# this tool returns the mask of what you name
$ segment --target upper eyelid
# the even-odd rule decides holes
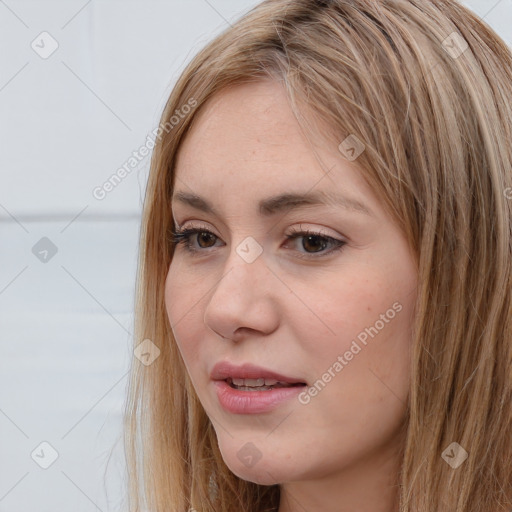
[[[300,257],[302,259],[306,259],[319,260],[324,257],[327,257],[341,250],[350,243],[346,241],[346,240],[320,232],[313,229],[303,228],[294,228],[291,234],[286,235],[286,240],[294,240],[306,237],[307,236],[317,236],[326,240],[333,246],[329,250],[310,253],[305,253],[305,255]],[[206,252],[208,250],[194,249],[189,248],[189,237],[201,232],[207,232],[213,235],[218,240],[222,239],[210,230],[211,229],[198,226],[194,226],[192,227],[186,227],[174,231],[178,231],[174,235],[181,235],[177,238],[183,238],[182,241],[187,240],[185,244],[189,252],[196,253]],[[173,243],[179,245],[179,241],[175,239]]]
[[[283,233],[287,243],[311,236],[315,236],[325,240],[331,247],[330,249],[311,253],[305,253],[299,258],[304,259],[320,260],[325,257],[332,255],[350,245],[350,241],[343,236],[339,237],[338,235],[333,236],[314,229],[294,227],[290,233]],[[201,232],[209,232],[216,239],[215,243],[222,239],[214,233],[208,228],[204,228],[200,226],[192,226],[190,227],[185,227],[178,231],[173,237],[174,239],[173,244],[179,244],[184,243],[187,251],[198,254],[203,253],[208,253],[208,250],[213,249],[215,246],[205,249],[190,248],[191,241],[189,237],[194,237]]]
[[[306,223],[299,223],[299,228],[295,225],[287,229],[292,229],[294,235],[304,231],[309,231],[318,236],[329,238],[340,241],[348,242],[348,238],[342,235],[325,233],[321,230],[328,228],[310,227],[301,227]],[[190,230],[199,231],[203,230],[209,232],[218,238],[222,238],[215,233],[212,229],[207,226],[203,225],[193,225],[184,227],[187,221],[184,221],[181,226],[175,223],[174,228],[175,230],[180,231]]]

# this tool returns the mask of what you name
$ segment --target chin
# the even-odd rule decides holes
[[[230,442],[227,446],[222,443],[219,446],[223,460],[233,474],[242,479],[261,485],[274,485],[286,481],[291,469],[287,466],[286,461],[282,461],[275,457],[263,453],[250,441],[239,447],[232,446]]]
[[[238,477],[244,480],[260,485],[270,486],[273,485],[278,484],[285,480],[282,470],[272,467],[267,469],[263,464],[259,467],[248,468],[237,462],[233,464],[228,463],[232,461],[226,461],[227,464],[231,471]]]

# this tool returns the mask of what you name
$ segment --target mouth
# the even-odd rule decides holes
[[[307,384],[303,379],[285,375],[273,370],[247,363],[239,365],[232,364],[228,361],[219,361],[213,368],[209,377],[214,381],[225,381],[231,388],[243,391],[268,391],[276,388],[306,386]]]
[[[289,402],[301,392],[301,388],[307,385],[303,378],[282,374],[275,370],[247,362],[237,365],[226,360],[216,362],[210,374],[217,397],[218,403],[227,412],[240,415],[269,413],[279,407],[283,406]]]
[[[285,388],[306,386],[306,383],[296,382],[297,383],[282,382],[272,378],[258,378],[256,379],[229,377],[223,380],[232,388],[242,391],[267,391],[278,388]]]

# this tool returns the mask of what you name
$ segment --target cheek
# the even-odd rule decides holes
[[[188,369],[192,369],[194,363],[197,359],[199,352],[199,343],[201,339],[201,335],[199,331],[203,325],[199,301],[200,296],[195,298],[194,288],[193,283],[187,283],[187,274],[182,272],[179,266],[173,263],[170,267],[166,278],[165,287],[165,305],[169,322],[175,339],[182,356]]]
[[[390,278],[388,273],[374,267],[373,272],[366,267],[365,271],[353,272],[350,279],[328,279],[318,287],[320,292],[306,296],[314,314],[304,314],[303,307],[295,313],[297,332],[317,333],[309,339],[302,336],[305,352],[309,355],[313,372],[319,377],[329,370],[341,355],[344,359],[343,369],[339,370],[349,381],[355,394],[368,392],[372,387],[385,388],[380,380],[387,383],[401,395],[405,392],[408,385],[413,299],[409,282]],[[372,396],[380,402],[378,389],[373,389]]]
[[[174,333],[179,324],[179,320],[183,317],[182,305],[182,301],[180,301],[180,296],[183,296],[182,290],[184,289],[178,277],[180,275],[176,271],[175,267],[172,264],[169,268],[166,278],[165,285],[165,305],[170,325]]]
[[[169,267],[165,283],[165,304],[170,323],[174,330],[179,328],[183,329],[182,325],[193,323],[191,320],[195,320],[194,315],[199,315],[200,300],[204,293],[201,283],[205,281],[199,276],[197,272],[191,271],[189,267],[181,263],[181,258],[178,257],[174,259]]]
[[[388,279],[383,278],[376,270],[372,273],[367,271],[358,272],[352,271],[350,274],[362,277],[346,277],[340,276],[335,279],[329,277],[323,282],[317,284],[316,292],[312,293],[312,288],[297,291],[297,295],[305,298],[304,302],[309,308],[310,314],[305,314],[305,307],[298,308],[295,314],[297,321],[309,324],[308,329],[319,334],[323,334],[335,344],[347,342],[350,346],[350,341],[358,336],[363,340],[365,336],[365,329],[369,328],[377,322],[378,330],[387,331],[402,316],[392,307],[395,302],[402,302],[404,295],[399,288],[392,286]],[[380,320],[381,315],[385,315],[385,324]]]
[[[393,434],[403,420],[409,385],[411,296],[408,289],[390,285],[390,281],[376,272],[363,278],[356,278],[328,285],[325,294],[314,298],[315,310],[335,334],[330,333],[328,337],[317,337],[316,343],[310,342],[305,350],[310,363],[312,382],[310,404],[304,406],[304,413],[314,425],[315,430],[329,430],[340,445],[338,456],[348,455],[351,446],[360,446],[362,450],[378,445]],[[314,324],[314,319],[309,321],[309,329]],[[303,330],[306,326],[304,320],[302,326],[297,328]]]

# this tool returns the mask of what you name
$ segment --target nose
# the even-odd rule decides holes
[[[235,341],[239,341],[248,335],[268,335],[278,328],[279,316],[278,291],[283,285],[267,266],[264,259],[261,255],[251,263],[247,262],[234,251],[225,268],[227,269],[213,289],[205,309],[204,322],[207,327],[223,338]]]

